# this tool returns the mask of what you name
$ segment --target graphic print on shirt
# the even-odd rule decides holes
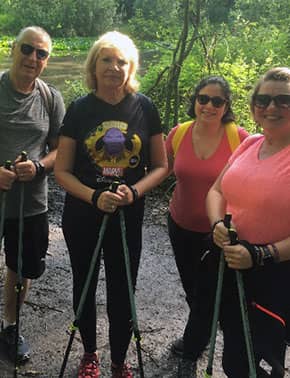
[[[142,145],[141,140],[137,134],[133,134],[129,139],[127,136],[128,123],[113,120],[111,121],[105,121],[98,125],[96,129],[92,131],[85,141],[85,144],[90,157],[103,176],[123,177],[126,168],[133,168],[137,167],[140,161],[140,153]]]

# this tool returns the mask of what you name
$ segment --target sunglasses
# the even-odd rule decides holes
[[[269,106],[272,101],[274,101],[275,106],[279,108],[290,108],[290,95],[282,94],[274,96],[272,96],[265,94],[256,94],[253,99],[253,105],[259,108],[265,109]]]
[[[49,56],[49,52],[46,50],[42,49],[38,49],[31,45],[23,43],[20,48],[22,54],[26,55],[27,56],[31,54],[35,51],[36,51],[36,56],[38,60],[44,60]]]
[[[199,94],[201,95],[197,95],[196,98],[199,104],[201,105],[205,105],[209,103],[211,100],[212,105],[216,108],[220,108],[221,107],[227,103],[227,100],[224,99],[218,96],[211,97],[207,95],[205,95]]]

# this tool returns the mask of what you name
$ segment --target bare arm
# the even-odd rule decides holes
[[[227,262],[229,267],[233,269],[247,269],[253,267],[253,262],[250,254],[247,248],[240,244],[232,246],[228,245],[224,246],[225,258]],[[290,260],[290,237],[287,238],[274,243],[278,252],[278,258],[280,262]],[[277,259],[277,257],[272,244],[267,244],[268,247],[273,257]]]
[[[213,236],[214,242],[224,250],[226,262],[227,262],[229,267],[233,269],[247,269],[253,266],[251,255],[248,250],[240,244],[234,245],[229,245],[228,231],[225,227],[222,222],[216,225],[214,229]],[[221,190],[221,181],[229,166],[227,164],[209,191],[206,200],[206,204],[207,212],[210,222],[212,225],[217,221],[224,218],[225,213],[226,203]],[[290,260],[290,237],[286,238],[286,239],[278,241],[274,243],[278,251],[279,257],[281,262],[283,261]],[[274,250],[270,243],[269,248],[273,257],[275,254]]]
[[[166,155],[165,146],[162,133],[150,137],[150,153],[151,169],[149,173],[135,184],[133,186],[137,191],[139,197],[144,195],[145,193],[158,185],[166,178],[167,174],[168,167]],[[117,206],[127,205],[133,202],[134,198],[132,192],[127,185],[120,185],[117,192],[122,198],[118,201]]]
[[[73,175],[73,171],[76,149],[76,141],[70,137],[61,136],[59,140],[59,145],[54,170],[55,176],[58,183],[69,193],[73,196],[82,200],[92,205],[92,197],[95,189],[83,184],[77,177]],[[103,211],[111,213],[115,211],[117,206],[123,195],[122,193],[117,194],[106,191],[102,192],[98,198],[96,206]]]
[[[56,159],[58,143],[58,138],[54,138],[48,141],[49,153],[43,157],[40,161],[45,167],[45,171],[48,172],[52,171],[54,167],[54,164]]]
[[[73,168],[75,159],[76,145],[76,141],[70,137],[61,136],[59,140],[59,144],[54,169],[55,177],[57,181],[64,189],[66,191],[72,195],[88,203],[91,203],[91,199],[94,189],[91,188],[81,183],[73,174]]]
[[[221,182],[223,177],[225,173],[229,167],[228,163],[222,171],[209,191],[206,198],[206,208],[208,217],[211,224],[212,225],[217,221],[221,219],[224,219],[226,204],[226,202],[223,196],[223,194],[221,190]]]
[[[150,155],[151,169],[149,173],[134,185],[138,192],[140,196],[144,194],[153,188],[157,186],[163,181],[167,174],[167,169],[168,167],[166,154],[164,141],[161,133],[151,137],[150,142]]]

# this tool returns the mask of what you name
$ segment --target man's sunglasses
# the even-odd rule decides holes
[[[46,50],[42,49],[38,49],[33,46],[28,44],[22,43],[20,49],[22,54],[27,55],[27,56],[31,54],[35,51],[36,51],[36,56],[38,60],[44,60],[49,56],[49,52]]]
[[[221,97],[217,96],[211,97],[207,95],[205,95],[199,94],[201,95],[197,95],[196,98],[199,104],[201,105],[205,105],[209,103],[211,100],[212,105],[216,108],[219,108],[226,104],[227,100],[226,100]]]
[[[290,95],[282,94],[274,96],[272,96],[265,94],[256,94],[253,98],[253,105],[259,108],[265,109],[269,106],[272,101],[274,101],[275,106],[279,108],[290,108]]]

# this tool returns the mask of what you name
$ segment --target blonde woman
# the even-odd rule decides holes
[[[125,363],[126,353],[131,337],[131,317],[118,211],[119,207],[123,208],[126,222],[126,235],[130,258],[132,279],[135,286],[141,251],[141,241],[144,206],[144,194],[162,181],[167,168],[167,162],[158,112],[152,102],[146,97],[137,93],[138,83],[135,77],[138,66],[138,52],[133,42],[128,36],[115,31],[106,33],[96,41],[89,52],[86,63],[86,80],[90,93],[72,103],[67,111],[62,128],[55,170],[57,180],[67,192],[63,218],[63,231],[70,255],[73,274],[73,303],[76,310],[88,271],[91,259],[98,237],[98,233],[104,214],[111,214],[102,245],[106,276],[107,298],[107,309],[109,321],[109,338],[111,350],[112,370],[112,377],[134,377],[129,364]],[[96,312],[95,297],[100,261],[98,260],[94,277],[90,287],[80,321],[80,330],[85,352],[80,365],[78,377],[99,377],[100,373],[96,339]],[[122,181],[115,194],[109,191],[110,184],[115,180]]]

